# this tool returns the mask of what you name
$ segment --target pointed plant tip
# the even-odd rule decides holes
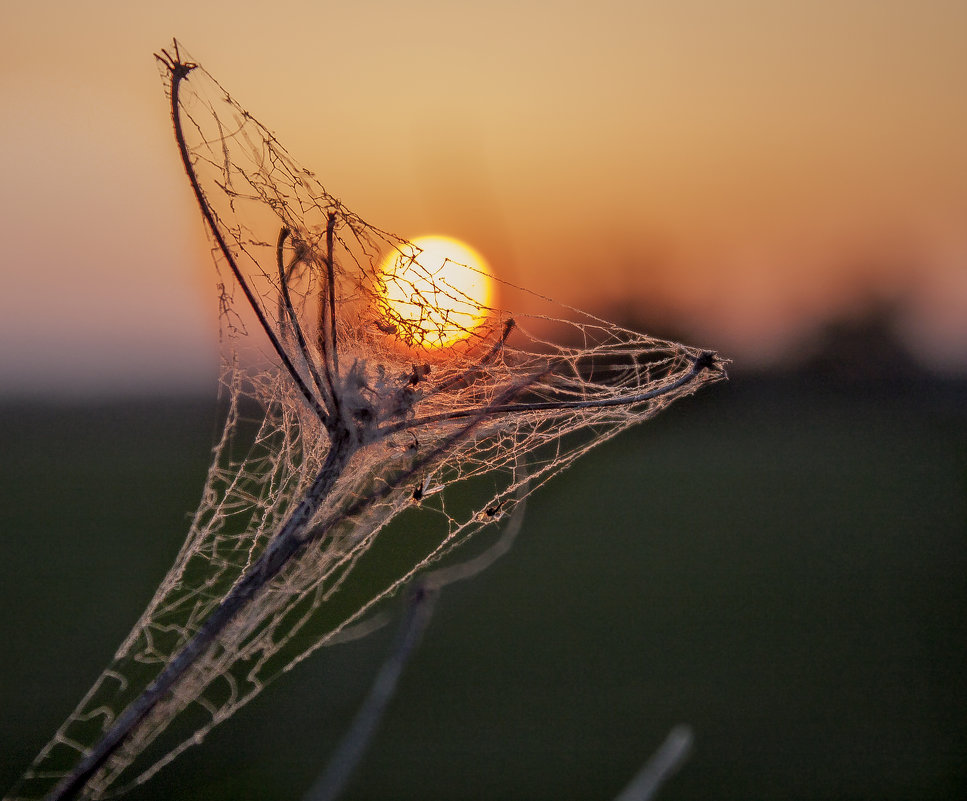
[[[172,38],[171,53],[166,49],[162,48],[160,52],[154,54],[155,58],[163,64],[171,73],[174,78],[181,79],[198,66],[196,63],[188,61],[182,61],[180,53],[179,43],[177,39]]]
[[[719,372],[725,375],[725,361],[720,358],[714,351],[703,351],[695,360],[694,364],[696,371],[705,370]]]

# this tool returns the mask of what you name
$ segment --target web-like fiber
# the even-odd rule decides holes
[[[101,677],[30,768],[10,798],[40,798],[56,787],[99,742],[226,601],[255,586],[173,683],[79,787],[82,797],[103,798],[145,780],[316,648],[337,641],[408,582],[505,516],[526,496],[586,451],[723,374],[712,354],[629,331],[508,285],[500,285],[501,306],[518,308],[515,314],[474,304],[470,312],[438,310],[473,303],[407,241],[372,226],[342,205],[206,72],[176,52],[161,62],[185,159],[211,230],[215,260],[222,281],[223,383],[228,412],[201,501],[181,551],[154,598]],[[286,536],[297,544],[279,567],[269,545]],[[387,303],[391,285],[411,301],[410,312]],[[457,331],[462,338],[449,348],[431,347],[432,338]],[[253,584],[250,575],[261,571],[266,580]],[[465,328],[478,315],[484,323]]]

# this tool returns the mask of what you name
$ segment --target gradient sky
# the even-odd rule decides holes
[[[642,326],[673,326],[747,364],[764,364],[805,340],[828,317],[860,312],[876,300],[899,300],[901,329],[910,347],[930,365],[967,371],[967,4],[963,0],[802,2],[688,0],[677,2],[516,3],[232,2],[0,2],[4,24],[0,30],[0,271],[0,394],[208,390],[214,385],[217,346],[215,281],[204,233],[176,152],[154,53],[174,36],[328,188],[370,223],[408,237],[435,231],[462,238],[484,254],[499,276],[585,309],[636,316]]]

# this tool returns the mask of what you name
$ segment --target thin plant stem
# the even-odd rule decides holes
[[[280,232],[277,244],[277,264],[279,272],[281,293],[281,301],[280,318],[284,310],[296,335],[298,347],[316,386],[323,398],[325,404],[333,413],[333,404],[331,388],[327,391],[322,382],[308,348],[308,344],[292,303],[288,285],[292,268],[297,263],[297,259],[292,260],[287,270],[283,264],[283,250],[286,239],[290,236],[291,232],[289,228],[283,227]]]
[[[340,796],[369,746],[390,701],[395,693],[398,682],[405,666],[420,640],[432,616],[437,590],[420,581],[413,589],[392,651],[381,667],[368,695],[319,779],[304,797],[302,801],[333,801]]]
[[[509,551],[521,529],[526,507],[526,479],[517,487],[518,502],[498,540],[477,556],[455,565],[434,570],[414,584],[394,645],[350,727],[341,740],[321,776],[301,801],[333,801],[340,796],[369,747],[396,688],[403,670],[429,624],[440,590],[450,584],[476,576]],[[517,468],[524,472],[526,466],[519,464]]]
[[[158,59],[165,63],[171,73],[171,110],[176,139],[185,169],[201,211],[220,249],[242,289],[260,324],[287,370],[292,376],[306,402],[314,409],[322,420],[328,416],[294,367],[290,358],[262,311],[252,290],[244,278],[229,247],[221,233],[195,173],[184,136],[180,112],[179,96],[181,83],[197,65],[181,62],[176,45],[173,58],[164,49]]]
[[[678,725],[671,730],[662,744],[614,801],[650,801],[669,778],[677,772],[691,754],[694,739],[691,727],[684,725]]]
[[[329,343],[331,351],[333,371],[337,379],[339,375],[338,353],[336,330],[335,266],[334,261],[334,233],[336,218],[335,212],[328,215],[326,236],[327,246],[326,264],[328,285],[328,303],[322,307],[329,309]],[[325,321],[321,321],[320,330],[325,330]]]
[[[515,326],[515,320],[509,319],[505,322],[503,331],[500,337],[483,357],[479,360],[474,368],[460,373],[432,388],[425,396],[428,397],[446,392],[461,384],[473,380],[473,376],[494,360],[504,347],[509,336]]]
[[[336,219],[335,213],[329,213],[327,220],[327,254],[325,258],[326,283],[321,285],[320,290],[317,342],[322,358],[322,368],[332,407],[332,414],[338,417],[340,404],[337,384],[339,372],[335,320],[335,284],[333,250],[333,236]]]
[[[691,370],[670,383],[644,393],[621,397],[582,401],[558,401],[510,403],[491,407],[491,414],[503,414],[572,409],[593,409],[626,406],[649,401],[677,390],[698,378],[701,373],[708,369],[720,369],[715,363],[715,353],[706,352],[694,359]],[[442,421],[461,419],[471,416],[475,413],[473,409],[463,409],[401,421],[379,430],[385,436],[404,430]]]

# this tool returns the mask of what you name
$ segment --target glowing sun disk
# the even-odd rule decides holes
[[[487,318],[492,301],[493,285],[486,262],[478,252],[461,241],[447,236],[435,235],[418,237],[384,259],[380,269],[380,302],[384,318],[392,324],[402,338],[410,344],[431,348],[443,348],[466,338]]]

